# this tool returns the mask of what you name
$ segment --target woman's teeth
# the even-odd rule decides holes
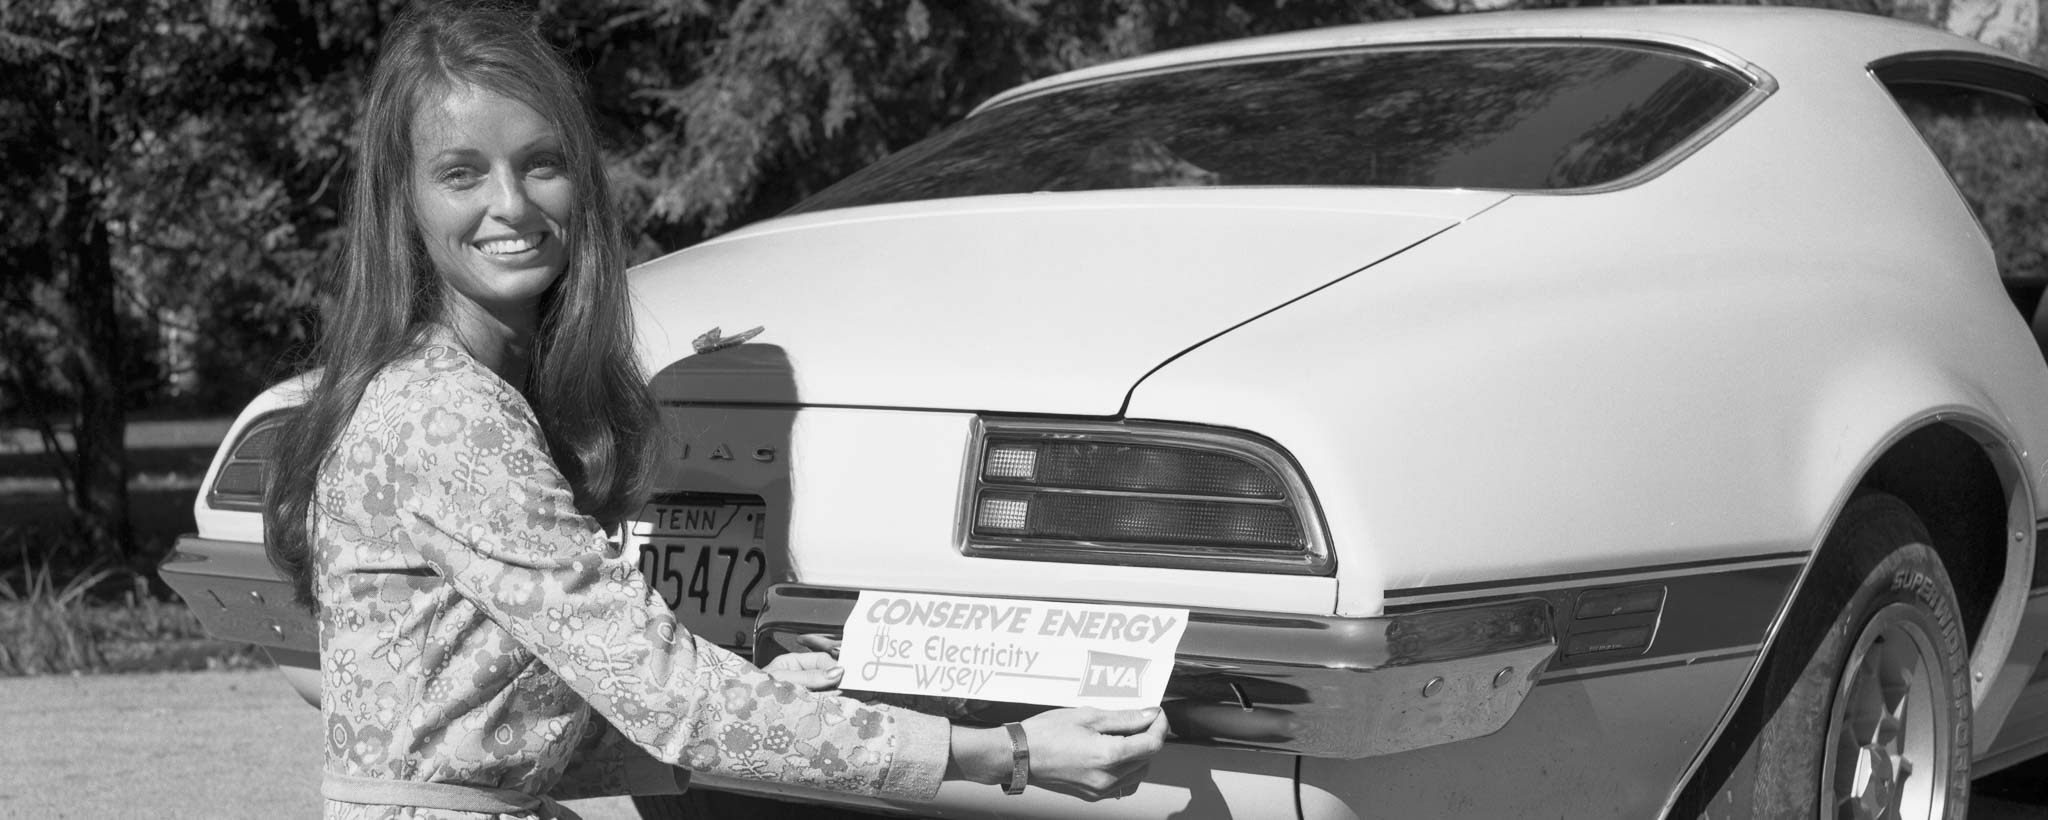
[[[543,234],[535,233],[507,239],[493,240],[477,243],[478,249],[484,253],[496,255],[506,255],[520,253],[537,247],[541,240]]]

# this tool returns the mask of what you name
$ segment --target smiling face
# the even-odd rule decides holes
[[[516,332],[531,332],[540,296],[563,274],[569,255],[568,224],[577,199],[561,139],[555,128],[529,105],[466,83],[423,105],[414,122],[411,191],[419,233],[433,265],[445,285],[450,322],[461,326],[487,317]]]

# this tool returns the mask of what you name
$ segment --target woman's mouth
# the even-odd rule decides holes
[[[514,237],[477,242],[473,246],[486,255],[502,256],[516,255],[538,248],[548,235],[543,232],[534,232]]]

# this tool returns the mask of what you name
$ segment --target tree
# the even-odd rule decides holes
[[[1237,3],[1190,0],[1110,0],[1096,4],[1043,0],[965,0],[943,3],[914,0],[752,0],[716,5],[645,0],[619,3],[577,26],[579,50],[589,55],[600,108],[621,148],[613,163],[628,213],[651,245],[666,251],[779,211],[807,195],[967,114],[978,103],[1006,88],[1063,70],[1165,48],[1321,25],[1412,16],[1428,7],[1399,0],[1245,0]],[[641,49],[658,38],[619,37],[642,24],[690,32],[695,41]]]
[[[281,51],[296,33],[256,2],[179,2],[175,0],[0,0],[0,144],[5,151],[0,193],[16,208],[0,230],[0,259],[8,266],[0,326],[0,406],[42,429],[48,444],[67,415],[73,440],[62,477],[85,546],[99,556],[137,559],[128,524],[124,439],[127,413],[136,399],[156,395],[191,362],[166,361],[163,339],[169,330],[193,339],[290,337],[294,325],[277,317],[306,303],[303,269],[322,252],[321,230],[332,223],[332,197],[308,188],[308,177],[332,177],[339,160],[318,165],[323,149],[337,159],[345,111],[300,61],[321,56],[319,49]],[[374,20],[336,6],[323,19],[353,24],[358,35],[375,31]],[[363,47],[358,41],[340,49],[359,60]]]

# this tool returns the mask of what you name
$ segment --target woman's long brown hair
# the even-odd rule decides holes
[[[410,199],[413,122],[422,105],[467,84],[527,103],[558,129],[578,199],[569,224],[570,254],[563,276],[543,297],[526,390],[556,464],[569,481],[579,510],[612,527],[635,509],[647,490],[654,411],[635,355],[623,271],[622,236],[605,177],[582,81],[539,35],[532,15],[494,5],[470,3],[419,7],[398,19],[383,41],[362,118],[346,206],[344,243],[338,263],[323,286],[325,327],[311,359],[318,371],[299,410],[284,424],[266,500],[265,531],[270,560],[292,583],[299,603],[316,608],[314,539],[319,477],[368,385],[383,368],[415,348],[443,314],[443,283],[427,258]]]

